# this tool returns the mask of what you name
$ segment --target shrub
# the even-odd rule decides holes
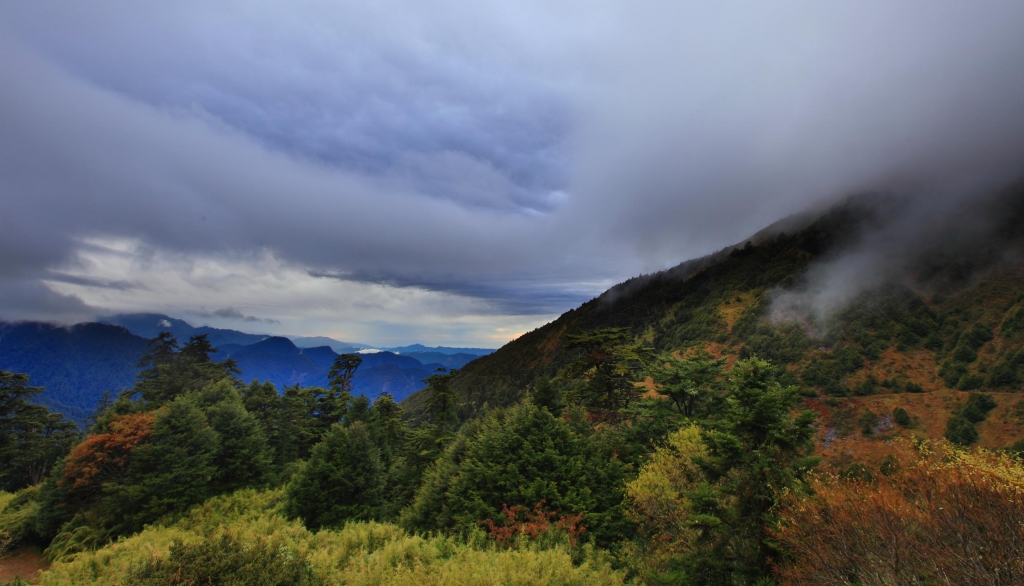
[[[892,474],[873,483],[824,474],[810,481],[815,497],[806,499],[792,493],[781,507],[779,525],[772,535],[789,555],[777,562],[779,584],[1024,584],[1024,556],[1019,555],[1024,538],[1024,468],[1010,456],[957,450],[943,442],[923,445],[918,452],[901,445],[893,457],[898,462]]]
[[[962,446],[967,446],[971,445],[977,441],[979,435],[975,426],[971,421],[959,416],[953,416],[947,423],[947,428],[945,434],[945,438],[954,444]]]
[[[586,547],[574,551],[561,542],[544,549],[529,542],[502,549],[485,539],[458,540],[447,536],[413,536],[394,525],[371,522],[351,522],[340,528],[311,533],[295,521],[290,521],[279,513],[284,492],[246,490],[209,500],[170,526],[149,526],[140,533],[94,551],[85,551],[66,562],[57,562],[39,577],[39,586],[103,586],[126,583],[137,584],[327,584],[410,586],[438,586],[455,584],[527,586],[532,584],[613,586],[623,584],[622,574],[613,570],[607,561]]]
[[[866,409],[857,420],[861,427],[861,431],[863,435],[870,435],[874,433],[874,427],[879,423],[879,416],[869,409]]]
[[[974,362],[978,357],[977,352],[972,348],[969,345],[961,343],[956,349],[953,355],[953,359],[959,362],[969,364]]]
[[[907,382],[904,388],[906,392],[911,393],[920,393],[924,392],[924,388],[919,384],[912,382]]]
[[[893,410],[893,418],[896,423],[901,426],[906,427],[910,425],[911,421],[909,414],[903,407],[898,407]]]
[[[210,538],[197,542],[181,542],[172,544],[167,559],[153,557],[147,560],[139,567],[130,572],[123,582],[124,586],[152,586],[198,584],[215,584],[225,586],[312,586],[323,582],[316,580],[308,563],[300,553],[281,540],[259,537],[247,542],[240,541],[229,532],[224,532],[217,538]]]

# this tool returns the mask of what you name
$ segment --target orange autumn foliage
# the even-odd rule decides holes
[[[780,507],[780,524],[773,535],[789,559],[777,566],[780,584],[858,584],[862,585],[907,584],[1024,584],[1024,467],[1011,457],[984,451],[962,452],[944,441],[913,449],[906,445],[896,446],[895,465],[889,460],[888,475],[871,481],[843,479],[834,475],[817,476],[811,483],[815,496],[807,499],[791,494]]]
[[[497,542],[511,545],[518,537],[527,537],[535,539],[552,530],[565,533],[568,537],[570,545],[574,546],[586,527],[581,524],[583,513],[579,513],[575,515],[564,515],[555,519],[557,512],[547,510],[544,506],[546,500],[542,500],[534,506],[532,512],[518,505],[509,508],[506,504],[502,504],[504,517],[499,524],[489,518],[478,523],[488,525],[488,535]]]
[[[72,492],[87,493],[98,489],[106,482],[114,481],[126,467],[131,454],[136,447],[149,439],[152,427],[158,415],[158,411],[117,416],[109,423],[109,433],[89,435],[86,440],[75,447],[67,459],[61,483]]]

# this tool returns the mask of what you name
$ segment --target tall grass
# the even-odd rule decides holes
[[[502,584],[602,585],[621,584],[623,576],[590,551],[572,551],[567,544],[544,548],[525,543],[513,548],[499,548],[483,537],[465,540],[444,536],[415,536],[394,525],[371,522],[349,524],[342,528],[311,532],[281,514],[282,492],[246,490],[212,499],[177,519],[170,519],[95,551],[76,554],[55,564],[40,577],[39,585],[138,585],[180,583],[216,573],[221,584],[410,585]]]

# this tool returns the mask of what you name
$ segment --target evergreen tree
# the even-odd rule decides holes
[[[556,417],[560,415],[564,406],[560,390],[551,379],[541,377],[535,383],[531,395],[532,402],[539,407],[546,409]]]
[[[470,530],[486,519],[499,519],[504,505],[532,508],[543,500],[549,509],[565,514],[583,513],[589,533],[603,540],[605,545],[615,541],[616,522],[621,519],[622,481],[629,468],[613,455],[614,447],[603,445],[600,433],[589,437],[575,433],[569,423],[534,405],[521,404],[466,424],[438,460],[426,473],[413,503],[402,515],[403,524],[413,530]]]
[[[167,513],[184,510],[190,506],[201,502],[212,493],[211,482],[216,475],[215,460],[220,447],[220,437],[210,426],[195,396],[187,395],[175,399],[159,412],[148,441],[135,448],[123,483],[103,487],[109,496],[107,500],[113,516],[113,534],[124,534],[141,529],[144,524],[154,521]]]
[[[210,489],[213,494],[233,491],[245,487],[259,486],[265,483],[269,475],[271,458],[265,437],[256,419],[245,410],[239,393],[230,381],[224,380],[206,389],[200,394],[210,426],[219,435],[218,449],[213,462],[216,472],[212,480]]]
[[[347,428],[336,424],[313,449],[308,461],[293,477],[286,490],[286,511],[290,516],[300,518],[308,529],[315,530],[323,527],[338,526],[349,520],[365,520],[379,518],[383,497],[385,475],[380,462],[379,452],[363,423],[358,422]]]
[[[355,373],[362,362],[362,358],[354,354],[341,354],[335,358],[328,375],[329,386],[331,392],[324,400],[323,412],[325,420],[329,420],[328,426],[342,421],[346,416],[347,409],[353,398],[352,393],[353,386],[352,379]]]
[[[702,576],[700,583],[714,584],[737,580],[753,580],[770,574],[769,559],[774,552],[769,541],[769,531],[775,522],[775,507],[782,492],[794,487],[816,460],[809,457],[813,447],[815,413],[807,410],[791,415],[800,398],[795,387],[783,387],[777,381],[774,367],[765,360],[753,358],[736,363],[731,374],[728,391],[721,406],[703,439],[707,447],[707,456],[698,462],[709,481],[690,494],[702,533],[703,552],[692,560],[694,576]]]
[[[668,353],[660,354],[657,358],[655,367],[650,370],[656,383],[661,385],[660,392],[669,396],[680,413],[687,417],[693,417],[696,408],[703,399],[719,388],[724,360],[714,358],[705,351],[699,351],[696,355],[682,359]]]
[[[212,383],[228,378],[233,379],[240,372],[233,360],[213,362],[209,354],[216,352],[205,335],[192,336],[187,344],[175,352],[177,345],[176,340],[168,334],[164,333],[150,341],[150,352],[140,360],[140,366],[144,367],[134,388],[125,392],[123,396],[127,399],[139,394],[150,410],[173,400],[180,395],[188,391],[197,391]]]
[[[567,347],[583,350],[582,355],[567,365],[559,374],[559,379],[576,383],[571,395],[576,402],[592,410],[612,415],[640,395],[635,383],[647,369],[653,357],[653,350],[638,344],[631,344],[629,330],[625,328],[607,328],[567,337]]]
[[[435,373],[422,381],[428,385],[427,391],[426,408],[431,417],[432,421],[438,428],[441,433],[451,431],[458,423],[457,407],[458,395],[451,385],[452,379],[458,374],[458,370],[454,369],[448,370],[443,367],[435,369]]]
[[[30,378],[26,375],[0,371],[0,490],[13,491],[41,482],[57,460],[66,454],[79,436],[74,424],[64,420],[61,415],[52,413],[45,407],[29,402],[30,398],[41,392],[43,388],[27,386]]]

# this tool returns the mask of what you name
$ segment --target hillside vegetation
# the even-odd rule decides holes
[[[906,201],[883,197],[855,197],[826,212],[794,218],[761,233],[749,243],[624,284],[461,370],[436,369],[420,392],[400,404],[384,393],[373,401],[354,392],[361,356],[317,354],[327,372],[324,386],[290,386],[282,393],[267,381],[242,382],[234,361],[213,361],[210,341],[200,334],[181,344],[166,332],[149,341],[133,386],[100,405],[86,435],[27,399],[38,392],[24,375],[0,372],[0,550],[36,544],[54,564],[39,576],[41,584],[683,584],[710,585],[954,583],[1015,584],[1024,580],[1024,394],[1024,289],[1016,253],[1024,217],[1024,191],[1017,188],[958,213],[980,229],[964,239],[936,223],[932,237],[899,238],[903,251],[887,250],[885,278],[858,285],[844,302],[822,311],[822,268],[837,267],[906,214]]]
[[[869,287],[862,287],[849,302],[823,314],[813,311],[817,293],[816,271],[842,261],[845,254],[858,251],[905,213],[908,203],[893,197],[856,196],[819,215],[787,220],[763,231],[752,241],[659,273],[632,279],[463,368],[452,384],[461,397],[460,413],[465,419],[491,407],[515,404],[539,384],[554,379],[581,351],[569,344],[574,335],[603,328],[625,328],[632,340],[660,351],[686,355],[702,348],[728,364],[751,354],[774,362],[782,383],[796,385],[804,396],[838,399],[816,404],[824,415],[838,404],[857,409],[860,397],[925,392],[917,402],[931,403],[933,393],[957,403],[967,399],[951,391],[1013,392],[1024,386],[1024,224],[1024,187],[1018,185],[957,210],[949,224],[937,224],[928,236],[891,245],[903,247],[883,254],[905,259],[899,269]],[[1005,429],[996,434],[963,439],[997,448],[1024,438],[1022,431]],[[947,413],[918,412],[915,406],[911,414],[927,421],[937,416],[944,427]],[[975,233],[964,235],[958,225],[985,224]],[[405,405],[414,412],[420,405],[415,395]]]

